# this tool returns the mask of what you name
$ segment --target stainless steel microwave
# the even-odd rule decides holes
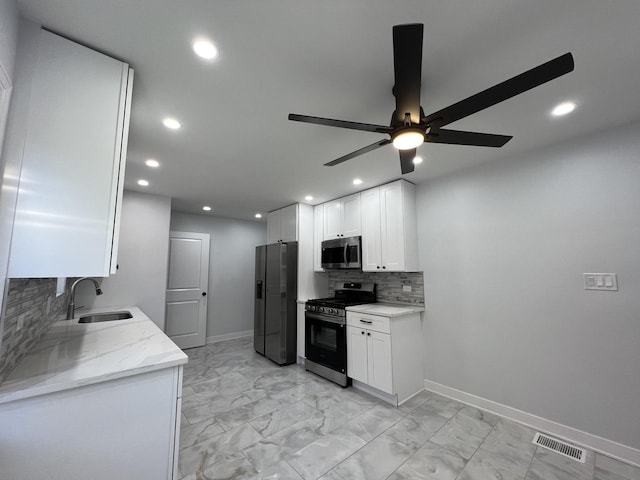
[[[321,266],[326,269],[362,269],[361,250],[361,236],[341,238],[321,242]]]

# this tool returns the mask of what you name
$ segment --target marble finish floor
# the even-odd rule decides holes
[[[183,399],[179,467],[182,480],[246,479],[297,480],[396,480],[419,479],[456,480],[640,480],[640,469],[588,451],[586,464],[579,463],[533,445],[533,430],[432,393],[423,392],[396,408],[352,388],[344,389],[308,372],[296,365],[281,367],[254,352],[251,337],[223,342],[185,351],[190,359],[184,371]]]

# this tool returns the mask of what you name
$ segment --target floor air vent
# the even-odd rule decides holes
[[[583,463],[585,463],[586,458],[586,454],[585,450],[562,441],[537,432],[534,438],[533,443],[539,446],[546,448],[562,455]]]

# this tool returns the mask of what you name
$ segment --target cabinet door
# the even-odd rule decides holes
[[[344,237],[360,236],[362,231],[361,226],[361,197],[359,193],[340,199],[342,200],[342,215],[343,227],[341,232]]]
[[[126,64],[49,32],[41,30],[38,48],[38,57],[31,85],[28,125],[24,142],[22,170],[17,202],[9,272],[10,277],[108,276],[112,269],[111,260],[117,244],[118,224],[117,205],[123,186],[126,139],[128,134],[127,95],[133,76]]]
[[[379,188],[377,187],[361,193],[362,241],[362,267],[363,271],[380,271],[381,267],[381,254],[380,241],[381,237],[380,224],[380,197]]]
[[[281,227],[280,239],[284,242],[292,242],[297,241],[298,213],[298,208],[297,203],[288,207],[286,207],[280,210],[281,216],[280,229]]]
[[[323,272],[324,270],[321,264],[321,243],[323,239],[324,213],[324,205],[318,205],[314,207],[314,235],[313,239],[314,271],[319,272]]]
[[[336,200],[323,204],[324,210],[324,230],[323,239],[328,240],[338,238],[342,233],[342,205],[340,200]]]
[[[280,242],[281,238],[281,210],[277,210],[269,213],[267,219],[267,242],[268,244]]]
[[[373,331],[366,331],[367,344],[368,376],[368,384],[373,387],[390,394],[393,394],[392,371],[391,342],[391,335],[380,333]]]
[[[347,326],[347,376],[353,379],[364,383],[368,383],[368,374],[367,341],[366,330],[350,326]]]
[[[382,267],[387,271],[406,271],[406,266],[403,213],[402,186],[400,181],[385,185],[380,187],[381,221],[381,249]]]

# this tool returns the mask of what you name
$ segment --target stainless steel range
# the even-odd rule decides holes
[[[372,303],[376,302],[375,283],[354,283],[348,282],[343,284],[343,288],[336,290],[335,297],[309,300],[305,304],[305,369],[346,387],[349,383],[347,368],[346,307],[361,304]]]

